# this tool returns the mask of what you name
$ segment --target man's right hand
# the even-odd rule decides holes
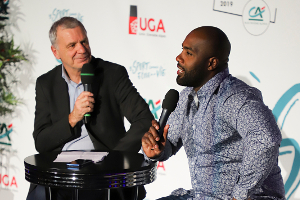
[[[69,123],[73,128],[77,123],[77,122],[83,119],[84,115],[85,114],[93,111],[95,101],[94,100],[93,95],[91,92],[83,91],[78,97],[76,100],[73,111],[69,114]]]
[[[157,130],[159,129],[159,125],[156,120],[152,120],[152,125],[149,130],[149,131],[145,133],[142,139],[142,145],[144,153],[150,158],[155,158],[159,156],[164,149],[166,142],[169,125],[166,125],[164,128],[163,137],[161,138],[160,139]]]

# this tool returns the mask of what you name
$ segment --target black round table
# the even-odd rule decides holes
[[[67,188],[74,189],[74,199],[78,199],[78,190],[83,189],[94,189],[92,190],[106,189],[108,200],[110,197],[110,189],[115,188],[122,188],[139,186],[151,183],[156,179],[156,172],[157,166],[156,162],[145,161],[143,154],[128,152],[119,152],[115,151],[109,153],[102,161],[88,165],[78,169],[69,169],[66,162],[53,162],[56,158],[59,152],[36,154],[28,157],[24,159],[25,169],[25,179],[31,183],[46,186],[49,190],[49,199],[51,199],[51,188],[60,188],[65,189]]]

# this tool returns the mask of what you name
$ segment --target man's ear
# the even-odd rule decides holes
[[[208,70],[211,71],[215,70],[217,67],[219,63],[219,59],[215,57],[211,57],[210,59],[209,57],[208,66]]]
[[[51,48],[51,52],[52,50],[53,54],[56,58],[56,59],[60,59],[60,56],[58,51],[52,44]]]

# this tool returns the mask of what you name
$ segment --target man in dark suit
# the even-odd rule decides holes
[[[91,54],[87,33],[81,22],[71,17],[64,17],[53,24],[49,33],[50,40],[52,44],[51,49],[55,57],[62,61],[62,65],[60,65],[38,78],[36,82],[36,105],[34,129],[33,135],[37,151],[41,153],[46,152],[68,150],[94,150],[107,151],[114,150],[139,152],[141,145],[141,140],[143,133],[147,131],[151,125],[152,115],[147,104],[139,94],[129,79],[126,69],[122,66],[105,61],[99,58],[94,58]],[[91,63],[95,68],[95,77],[92,86],[92,92],[83,91],[83,87],[80,77],[82,66],[87,63]],[[27,200],[44,198],[44,187],[31,185]],[[79,192],[79,195],[85,196],[81,199],[101,199],[102,191]],[[113,190],[111,194],[114,199],[122,199],[121,196],[129,197],[133,190],[129,189],[123,190]],[[70,191],[57,190],[58,199],[69,199],[71,195]],[[91,121],[85,125],[83,122],[84,113],[91,112]],[[124,125],[124,115],[131,124],[130,129],[126,132]],[[139,200],[145,197],[145,189],[141,187],[139,193]]]

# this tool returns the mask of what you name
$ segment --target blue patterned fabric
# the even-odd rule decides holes
[[[189,195],[182,195],[178,196],[174,195],[169,195],[171,196],[163,197],[156,200],[187,200],[191,198]]]
[[[190,87],[185,88],[180,94],[178,104],[175,110],[170,116],[167,122],[170,126],[168,134],[168,140],[164,151],[158,160],[165,160],[176,153],[183,145],[188,159],[191,179],[193,190],[187,191],[181,188],[171,193],[178,196],[189,194],[192,199],[221,199],[223,200],[235,198],[238,200],[250,198],[253,199],[285,199],[283,182],[278,164],[279,147],[281,140],[281,134],[273,115],[270,109],[263,103],[261,93],[258,89],[249,86],[240,80],[230,75],[228,69],[217,74],[196,92]],[[199,102],[199,108],[195,105],[194,96],[197,95]]]

